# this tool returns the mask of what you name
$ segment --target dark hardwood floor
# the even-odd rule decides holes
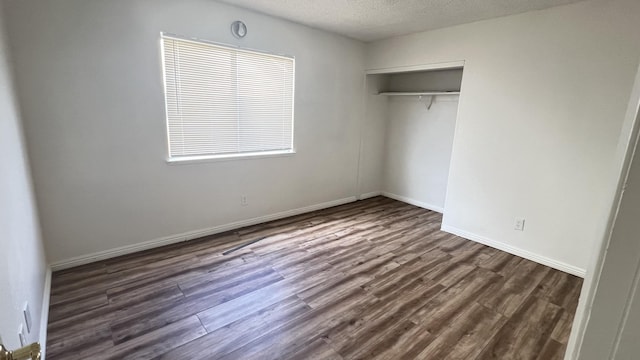
[[[442,215],[383,197],[375,198],[246,228],[237,231],[147,251],[59,272],[53,274],[47,349],[47,359],[466,359],[562,359],[581,287],[582,279],[438,230]],[[261,241],[226,256],[222,251],[244,242],[264,237]]]

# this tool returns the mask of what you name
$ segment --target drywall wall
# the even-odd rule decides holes
[[[640,333],[640,310],[638,284],[640,260],[640,244],[637,240],[640,229],[638,222],[638,210],[640,206],[640,160],[637,148],[631,165],[611,236],[608,243],[601,274],[579,354],[579,359],[635,359],[640,350],[637,340]],[[633,146],[629,151],[634,151]]]
[[[453,139],[455,130],[458,102],[458,95],[446,95],[437,97],[388,96],[387,124],[386,128],[383,193],[390,197],[440,212],[443,211],[446,195]],[[398,92],[443,91],[460,91],[463,73],[462,69],[403,72],[388,74],[383,91]]]
[[[567,271],[579,274],[584,272],[594,243],[602,233],[607,213],[611,185],[608,180],[619,134],[640,53],[640,44],[637,40],[637,19],[640,14],[640,2],[634,0],[583,1],[575,4],[379,41],[368,45],[367,69],[378,69],[465,60],[464,74],[443,224],[445,229],[523,254]],[[525,232],[513,231],[515,217],[526,217]]]
[[[638,156],[638,135],[640,131],[640,66],[638,68],[621,132],[612,172],[612,181],[615,185],[615,191],[612,198],[608,224],[602,241],[597,244],[590,265],[588,275],[585,279],[570,339],[567,348],[567,359],[607,359],[612,358],[623,359],[633,359],[638,352],[637,340],[639,332],[638,284],[640,264],[640,247],[637,240],[638,229],[637,215],[640,204],[640,166]]]
[[[20,324],[24,324],[23,309],[26,302],[30,306],[33,322],[31,330],[27,337],[30,342],[40,340],[41,313],[46,272],[45,259],[39,230],[38,219],[32,189],[29,166],[23,139],[20,116],[14,92],[4,35],[4,18],[0,7],[0,149],[3,159],[0,163],[0,336],[7,347],[13,349],[20,347],[18,332]]]
[[[395,198],[406,200],[429,209],[441,212],[444,208],[458,103],[458,95],[445,95],[435,97],[430,109],[426,109],[430,99],[426,97],[422,99],[412,96],[389,96],[384,176],[384,192]]]
[[[640,351],[640,346],[637,341],[640,336],[640,292],[636,289],[631,300],[628,316],[622,329],[620,343],[617,345],[614,359],[627,360],[631,360],[635,359]],[[582,358],[586,358],[591,355],[587,355]],[[591,359],[596,359],[595,357],[591,357]]]
[[[620,336],[620,341],[616,348],[615,359],[635,359],[640,352],[640,344],[638,344],[638,340],[640,337],[640,290],[636,282],[634,290],[630,299],[628,310],[625,321],[622,325]],[[637,206],[635,210],[637,214]],[[640,274],[636,274],[636,276],[640,276]]]
[[[361,129],[362,138],[361,143],[359,192],[365,197],[380,195],[384,185],[384,173],[385,141],[388,111],[387,101],[386,97],[377,95],[382,89],[388,87],[388,77],[384,75],[367,75],[365,78],[365,84],[366,90],[364,94],[365,111],[365,115],[362,121]]]
[[[357,195],[357,175],[364,86],[364,45],[360,42],[209,0],[143,0],[121,1],[80,0],[7,0],[6,5],[19,95],[21,100],[44,236],[48,254],[53,263],[98,252],[132,246],[156,239],[170,241],[194,233],[202,234],[227,225],[308,206],[354,200]],[[159,37],[161,31],[292,56],[296,57],[295,142],[296,154],[292,156],[176,165],[167,165],[165,116]],[[230,33],[229,26],[235,19],[247,23],[248,36],[238,41]],[[247,195],[248,206],[240,206],[241,195]]]

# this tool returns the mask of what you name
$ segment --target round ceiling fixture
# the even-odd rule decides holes
[[[247,32],[247,28],[244,22],[240,21],[234,21],[231,25],[231,31],[234,37],[240,39],[246,36]]]

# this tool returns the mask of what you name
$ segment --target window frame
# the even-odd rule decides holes
[[[167,164],[172,165],[191,164],[195,163],[240,160],[256,159],[291,156],[296,154],[295,117],[296,60],[294,56],[241,47],[234,45],[196,38],[191,38],[166,32],[161,32],[159,37],[163,93],[164,102],[165,112],[164,110],[166,156],[165,160]],[[169,118],[169,109],[167,95],[167,80],[165,59],[164,38],[181,41],[190,42],[197,44],[206,44],[233,50],[237,51],[261,54],[283,58],[292,61],[293,69],[292,78],[291,131],[291,148],[267,151],[196,155],[186,156],[171,156]]]

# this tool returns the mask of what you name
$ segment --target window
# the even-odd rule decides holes
[[[194,160],[198,159],[293,153],[293,108],[294,86],[294,58],[268,54],[198,41],[183,39],[163,34],[162,40],[169,154],[169,161]]]

